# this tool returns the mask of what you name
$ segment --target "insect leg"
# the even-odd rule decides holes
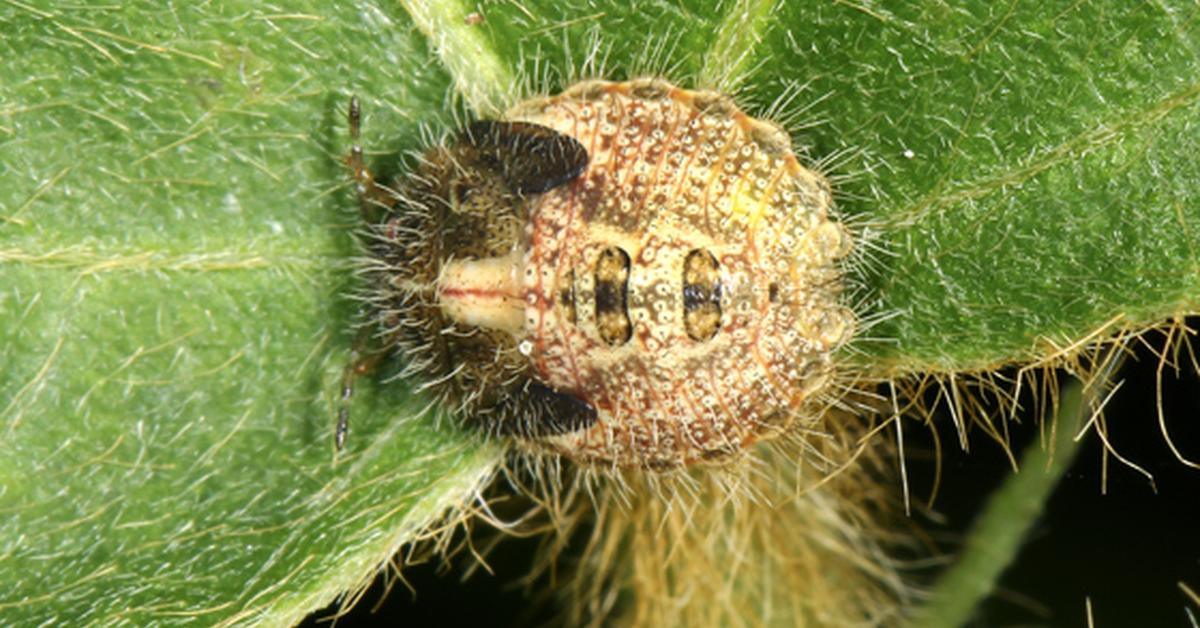
[[[344,161],[350,169],[362,215],[369,222],[375,222],[380,207],[385,208],[391,207],[395,202],[394,194],[385,187],[377,184],[372,174],[365,164],[364,152],[360,143],[361,121],[361,108],[357,96],[351,96],[347,114],[349,133],[352,145],[350,152]]]
[[[350,401],[354,391],[354,385],[357,378],[373,371],[387,354],[386,350],[368,351],[372,340],[371,327],[367,326],[360,329],[351,350],[350,358],[344,368],[341,381],[341,390],[338,415],[335,431],[335,446],[338,451],[343,450],[348,430],[350,411]]]

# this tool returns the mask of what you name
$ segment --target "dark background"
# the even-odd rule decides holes
[[[1185,607],[1200,615],[1176,584],[1181,581],[1200,592],[1200,472],[1176,461],[1159,431],[1155,409],[1155,373],[1158,359],[1147,346],[1138,346],[1119,374],[1126,381],[1106,409],[1110,440],[1122,454],[1155,475],[1154,488],[1144,477],[1109,458],[1107,494],[1101,492],[1101,443],[1094,435],[1088,438],[996,592],[979,610],[974,626],[1088,626],[1085,600],[1090,598],[1096,627],[1191,626]],[[529,592],[511,584],[527,571],[537,540],[512,539],[501,544],[488,561],[496,575],[480,571],[465,582],[460,581],[462,561],[448,569],[434,562],[405,569],[405,576],[417,595],[398,583],[386,598],[379,580],[351,613],[337,622],[340,627],[375,624],[524,626],[555,625],[553,606],[532,601]],[[937,542],[950,549],[958,544],[987,499],[1012,471],[1000,447],[982,437],[973,439],[970,454],[959,451],[953,425],[944,415],[937,427],[943,447],[943,472],[933,516],[914,515]],[[1162,383],[1169,432],[1185,456],[1200,462],[1200,375],[1193,371],[1184,350],[1180,377],[1168,371]],[[933,435],[921,429],[905,429],[910,483],[914,500],[928,495],[934,474],[932,457],[919,454],[933,448]],[[1011,427],[1016,450],[1038,437],[1038,426],[1027,417]],[[318,619],[334,613],[332,606],[309,617],[304,626],[324,626]],[[1152,333],[1145,338],[1152,347],[1161,348],[1163,337]],[[1200,319],[1191,319],[1192,328],[1200,327]]]

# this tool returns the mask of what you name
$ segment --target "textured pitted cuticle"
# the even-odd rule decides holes
[[[585,82],[557,96],[520,104],[507,117],[543,125],[576,139],[588,152],[590,165],[576,180],[531,199],[526,264],[542,272],[526,273],[527,333],[535,376],[553,388],[574,394],[597,408],[598,420],[589,428],[536,441],[572,458],[604,465],[667,468],[698,460],[721,460],[793,422],[813,421],[811,403],[833,374],[831,353],[854,333],[854,315],[839,303],[841,280],[835,261],[849,253],[850,240],[843,226],[831,220],[830,188],[821,175],[802,167],[791,152],[789,139],[777,126],[747,117],[724,95],[676,88],[656,79],[621,83]],[[629,260],[624,313],[614,309],[610,282],[598,281],[596,267],[610,261],[613,249],[626,253]],[[615,342],[618,317],[632,325],[628,342]],[[689,266],[697,279],[688,289],[685,277]],[[564,307],[564,294],[573,295],[572,307]]]

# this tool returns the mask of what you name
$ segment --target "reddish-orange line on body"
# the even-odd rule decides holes
[[[438,292],[442,297],[457,298],[468,298],[472,297],[483,298],[495,298],[520,300],[519,296],[503,290],[470,288],[443,288]]]

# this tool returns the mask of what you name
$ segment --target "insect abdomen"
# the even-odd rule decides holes
[[[598,419],[591,428],[542,441],[572,457],[615,465],[674,466],[698,459],[722,459],[792,422],[831,373],[829,353],[849,336],[854,316],[838,302],[838,271],[832,262],[849,250],[844,230],[827,217],[832,203],[825,180],[800,166],[790,151],[787,136],[773,126],[748,118],[721,95],[677,89],[659,81],[584,84],[556,97],[520,106],[514,116],[567,133],[588,149],[590,164],[577,180],[535,198],[527,231],[526,278],[526,331],[536,376],[553,388],[570,392],[597,408]]]

